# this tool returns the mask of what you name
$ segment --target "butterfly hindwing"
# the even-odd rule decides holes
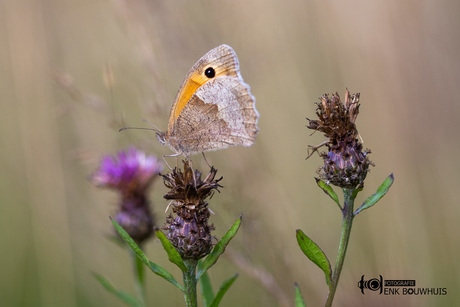
[[[257,125],[258,114],[254,107],[255,99],[249,92],[249,86],[237,78],[233,77],[218,77],[206,83],[198,89],[182,110],[176,121],[171,137],[175,136],[180,151],[187,155],[199,152],[226,148],[233,145],[238,145],[251,146],[253,143],[258,130]],[[180,140],[176,137],[180,135]]]

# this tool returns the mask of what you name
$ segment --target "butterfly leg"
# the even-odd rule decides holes
[[[196,181],[195,169],[194,171],[192,161],[189,157],[185,158],[188,160],[190,168],[191,168],[192,171],[194,186],[196,190],[196,185],[197,179]]]
[[[172,169],[168,163],[167,162],[165,158],[168,157],[177,157],[181,154],[175,154],[171,155],[163,155],[162,158],[165,163],[172,172]],[[176,168],[177,166],[177,158],[176,160]]]
[[[205,161],[209,168],[211,168],[211,167],[207,160],[204,152],[202,152],[203,157]]]

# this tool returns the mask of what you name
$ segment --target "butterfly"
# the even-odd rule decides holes
[[[222,149],[236,145],[242,145],[247,147],[253,145],[259,129],[257,125],[259,114],[255,107],[255,97],[251,94],[249,85],[244,82],[239,71],[239,63],[236,53],[229,45],[221,45],[211,50],[198,60],[187,74],[178,92],[171,109],[167,131],[155,133],[161,145],[168,145],[175,154],[170,156],[177,156],[182,155],[188,158],[192,155],[197,153]]]

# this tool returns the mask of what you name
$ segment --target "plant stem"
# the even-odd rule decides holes
[[[357,195],[353,195],[354,189],[343,189],[344,197],[344,205],[342,211],[343,217],[341,238],[339,246],[337,258],[336,263],[334,270],[333,275],[329,289],[329,294],[325,306],[329,307],[333,305],[332,304],[334,297],[338,284],[340,276],[343,266],[348,245],[354,216],[353,211],[354,203],[354,199]]]
[[[141,306],[146,306],[145,303],[145,294],[144,289],[145,291],[144,276],[144,266],[141,260],[133,253],[131,253],[133,261],[134,266],[135,284],[139,300]]]
[[[197,288],[196,290],[197,285],[196,272],[197,261],[193,259],[182,259],[185,265],[187,270],[183,271],[184,289],[184,294],[186,305],[188,307],[197,307]]]

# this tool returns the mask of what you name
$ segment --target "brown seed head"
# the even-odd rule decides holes
[[[355,123],[359,110],[359,93],[351,95],[347,89],[345,96],[345,100],[342,102],[337,92],[330,97],[326,94],[321,97],[321,101],[317,105],[317,112],[318,120],[309,120],[308,128],[314,130],[319,131],[324,133],[328,140],[319,146],[312,147],[314,152],[323,145],[327,145],[328,153],[323,152],[319,155],[324,159],[324,166],[318,171],[321,178],[337,186],[344,188],[353,188],[360,187],[364,184],[364,180],[369,170],[369,165],[373,165],[371,161],[367,157],[371,150],[364,150],[360,140],[360,136]]]
[[[167,236],[183,258],[191,258],[197,260],[207,255],[212,250],[214,236],[210,235],[215,226],[208,224],[210,213],[206,199],[222,186],[218,183],[222,178],[216,180],[215,177],[217,170],[212,167],[209,173],[204,180],[201,180],[201,173],[197,170],[193,171],[188,160],[184,161],[184,171],[176,168],[170,173],[162,175],[165,185],[171,190],[163,197],[171,201],[171,205],[173,213],[168,217],[163,229],[167,231]]]

